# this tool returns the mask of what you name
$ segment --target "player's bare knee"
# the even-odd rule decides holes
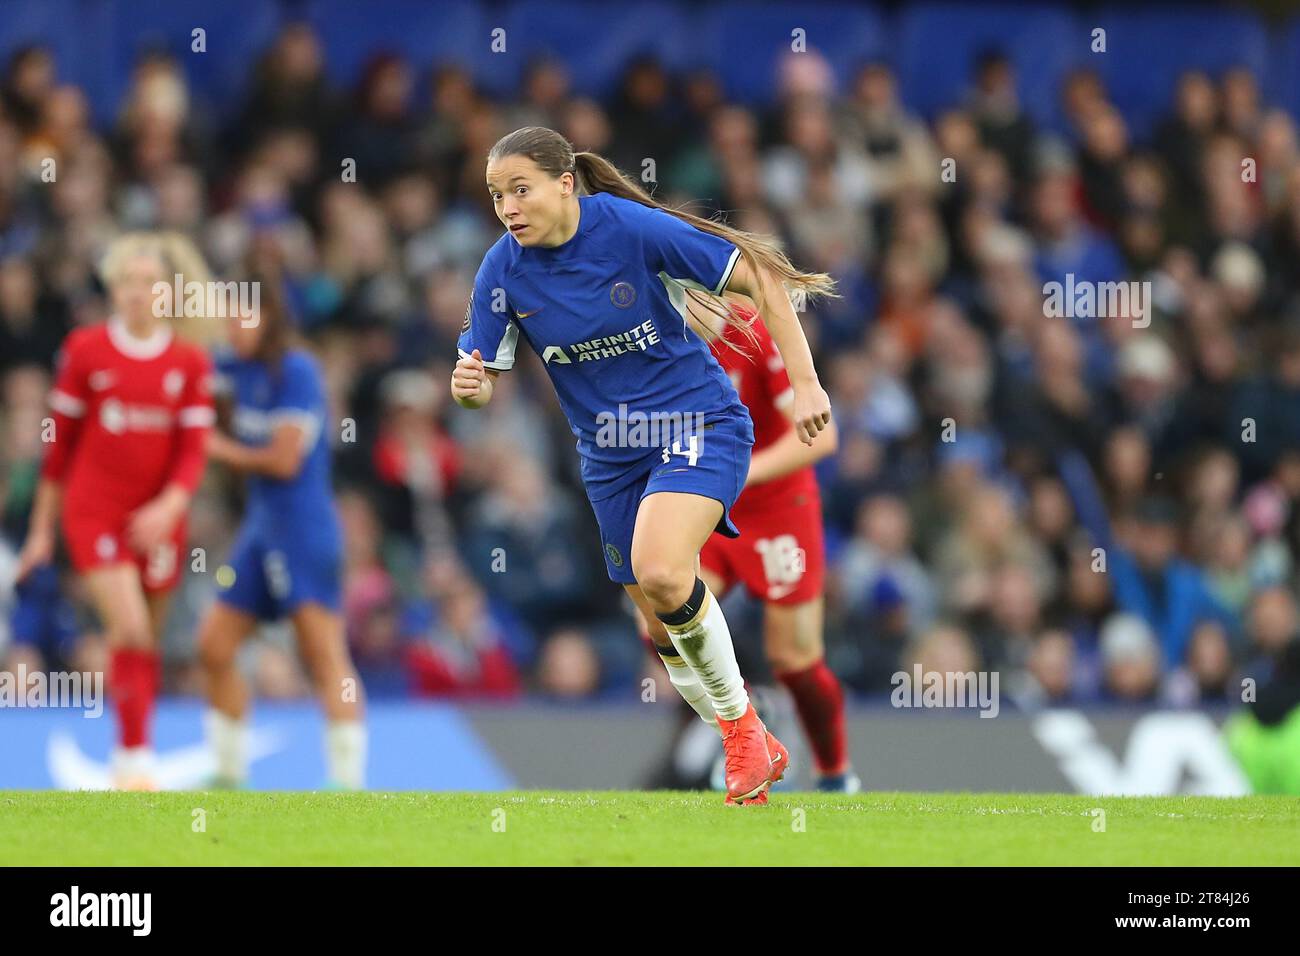
[[[355,677],[355,672],[345,648],[338,646],[329,640],[316,639],[300,642],[299,650],[305,668],[314,686],[321,695],[338,696],[348,677]]]
[[[342,683],[346,670],[330,653],[318,648],[304,655],[304,664],[312,682],[319,692],[327,694],[335,693]]]
[[[237,650],[237,644],[212,626],[205,626],[200,634],[198,642],[198,656],[202,668],[209,673],[223,670],[233,665]]]
[[[689,599],[695,580],[694,569],[688,566],[678,567],[669,563],[651,559],[639,567],[634,564],[634,572],[640,587],[647,600],[658,610],[674,610]]]
[[[110,646],[125,648],[147,649],[152,647],[153,641],[151,628],[147,617],[125,617],[112,623],[109,628],[108,639]]]
[[[820,649],[801,646],[784,646],[779,648],[769,648],[767,655],[772,671],[777,674],[794,673],[806,670],[814,665],[822,656]]]

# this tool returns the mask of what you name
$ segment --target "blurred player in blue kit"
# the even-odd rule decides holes
[[[216,429],[209,438],[209,458],[247,476],[247,511],[232,552],[217,574],[219,596],[200,627],[199,644],[208,700],[207,733],[216,763],[216,784],[240,787],[247,781],[249,690],[237,667],[237,650],[262,622],[287,618],[292,624],[299,651],[325,712],[328,785],[352,790],[363,787],[366,746],[361,686],[347,648],[341,609],[342,573],[342,536],[331,490],[326,397],[319,368],[309,351],[292,346],[290,323],[274,280],[260,281],[258,313],[229,321],[230,350],[216,360],[216,391],[232,404],[232,435]]]

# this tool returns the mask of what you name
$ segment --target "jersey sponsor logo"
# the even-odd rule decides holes
[[[605,550],[611,563],[616,567],[623,567],[623,558],[620,551],[612,544],[606,543]]]
[[[114,371],[109,369],[95,371],[88,378],[89,387],[94,391],[102,391],[111,387],[116,381],[116,375]]]
[[[628,308],[633,305],[636,299],[636,292],[634,287],[629,283],[622,281],[616,283],[611,287],[610,294],[611,302],[617,307],[623,309]]]
[[[111,434],[122,434],[126,432],[165,432],[171,430],[173,423],[173,412],[165,407],[153,406],[129,405],[114,399],[108,399],[99,408],[100,425]]]
[[[473,291],[471,290],[464,317],[461,329],[460,331],[462,335],[470,330],[471,323],[473,296]]]
[[[577,362],[594,361],[644,351],[661,341],[652,319],[648,319],[625,332],[609,336],[603,336],[568,346],[567,351],[561,346],[547,346],[543,352],[544,363],[550,364],[553,360],[561,364],[569,364],[576,358]]]

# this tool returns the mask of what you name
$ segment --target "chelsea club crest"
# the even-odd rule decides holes
[[[619,281],[612,286],[610,294],[611,301],[616,307],[625,309],[629,307],[635,302],[636,296],[636,292],[633,286],[629,283],[623,281]]]

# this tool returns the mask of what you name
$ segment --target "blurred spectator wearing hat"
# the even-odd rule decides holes
[[[1144,619],[1134,614],[1122,613],[1112,616],[1101,629],[1100,646],[1103,675],[1102,693],[1104,698],[1121,703],[1152,703],[1158,699],[1161,671],[1161,653],[1153,630]]]
[[[863,618],[881,609],[881,601],[892,604],[896,593],[898,603],[907,605],[910,626],[919,630],[929,627],[935,616],[935,589],[929,573],[913,552],[911,519],[905,504],[898,496],[881,494],[868,499],[860,507],[854,536],[845,545],[839,557],[838,587],[847,611]],[[888,582],[885,593],[878,590],[882,581]]]

